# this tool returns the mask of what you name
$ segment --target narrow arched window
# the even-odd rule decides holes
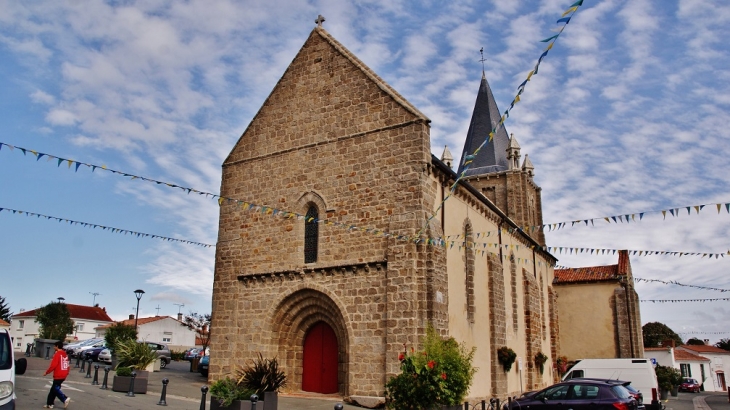
[[[318,247],[318,210],[314,205],[310,205],[306,214],[305,221],[304,250],[304,255],[305,263],[313,263],[317,261]]]

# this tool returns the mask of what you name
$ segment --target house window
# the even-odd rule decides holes
[[[310,205],[305,218],[304,257],[306,263],[313,263],[317,261],[318,245],[318,210],[314,205]]]
[[[18,329],[23,329],[24,327],[24,320],[18,320]]]
[[[172,332],[164,332],[163,335],[163,339],[162,341],[166,343],[170,343],[172,340]]]
[[[683,362],[680,366],[681,376],[684,377],[691,377],[691,369],[689,364],[684,364]]]
[[[83,331],[84,325],[84,323],[77,323],[76,326],[76,330],[79,331]]]

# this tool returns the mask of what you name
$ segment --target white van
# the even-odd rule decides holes
[[[630,381],[632,386],[638,390],[643,394],[645,403],[651,403],[646,405],[646,410],[661,410],[661,405],[659,401],[659,390],[658,383],[654,367],[649,359],[629,358],[624,359],[588,359],[578,360],[563,377],[563,380],[582,377],[591,378],[610,379],[626,381]]]
[[[6,409],[11,410],[15,409],[15,374],[24,374],[27,364],[25,358],[19,359],[17,364],[14,358],[10,335],[6,329],[0,329],[0,409]]]

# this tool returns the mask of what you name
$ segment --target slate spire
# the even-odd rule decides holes
[[[492,92],[483,72],[479,90],[459,165],[458,174],[461,174],[465,167],[464,162],[467,155],[471,155],[488,137],[490,132],[499,123],[501,116]],[[480,175],[508,170],[507,149],[509,145],[509,137],[503,125],[496,133],[492,141],[485,144],[473,160],[465,176]]]

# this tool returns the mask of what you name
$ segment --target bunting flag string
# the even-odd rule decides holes
[[[676,256],[680,257],[685,256],[700,256],[703,258],[707,257],[710,259],[714,258],[716,259],[723,258],[727,255],[730,256],[730,249],[726,252],[694,252],[672,251],[638,250],[627,250],[629,255],[634,256],[649,256],[653,255],[670,256]],[[550,253],[555,254],[564,254],[569,255],[576,254],[614,255],[618,253],[620,249],[595,248],[575,247],[549,246],[544,248]]]
[[[159,239],[164,241],[177,242],[209,248],[215,246],[215,245],[175,238],[129,230],[108,226],[101,225],[52,216],[42,214],[7,208],[0,208],[0,214],[4,211],[9,213],[31,217],[44,218],[47,220],[53,220],[59,222],[65,222],[71,225],[78,225],[80,226],[94,229],[99,228],[104,231],[108,231],[114,233],[129,235],[139,238],[146,238]]]
[[[664,303],[672,303],[693,302],[706,302],[725,301],[729,301],[730,298],[711,298],[707,299],[640,299],[640,302]]]
[[[548,53],[553,47],[558,38],[562,33],[567,25],[578,9],[583,4],[583,0],[577,0],[566,10],[562,13],[561,18],[557,20],[556,24],[563,24],[557,30],[556,34],[540,41],[548,44],[541,54],[532,70],[528,73],[526,78],[517,88],[517,93],[500,119],[482,143],[470,154],[465,156],[462,160],[463,170],[457,177],[450,189],[450,195],[445,196],[433,213],[426,221],[424,225],[419,231],[417,237],[426,229],[431,221],[435,218],[439,211],[456,190],[460,181],[464,178],[474,159],[482,148],[488,143],[492,141],[496,132],[502,128],[506,119],[509,118],[511,112],[517,103],[521,101],[521,97],[527,84],[533,76],[538,74],[539,66]]]
[[[647,279],[634,277],[634,281],[638,283],[640,282],[655,283],[660,283],[668,285],[674,285],[678,286],[695,288],[705,290],[709,290],[723,292],[730,292],[730,289],[726,289],[704,286],[696,285],[684,284],[674,281],[669,281],[654,279]]]

